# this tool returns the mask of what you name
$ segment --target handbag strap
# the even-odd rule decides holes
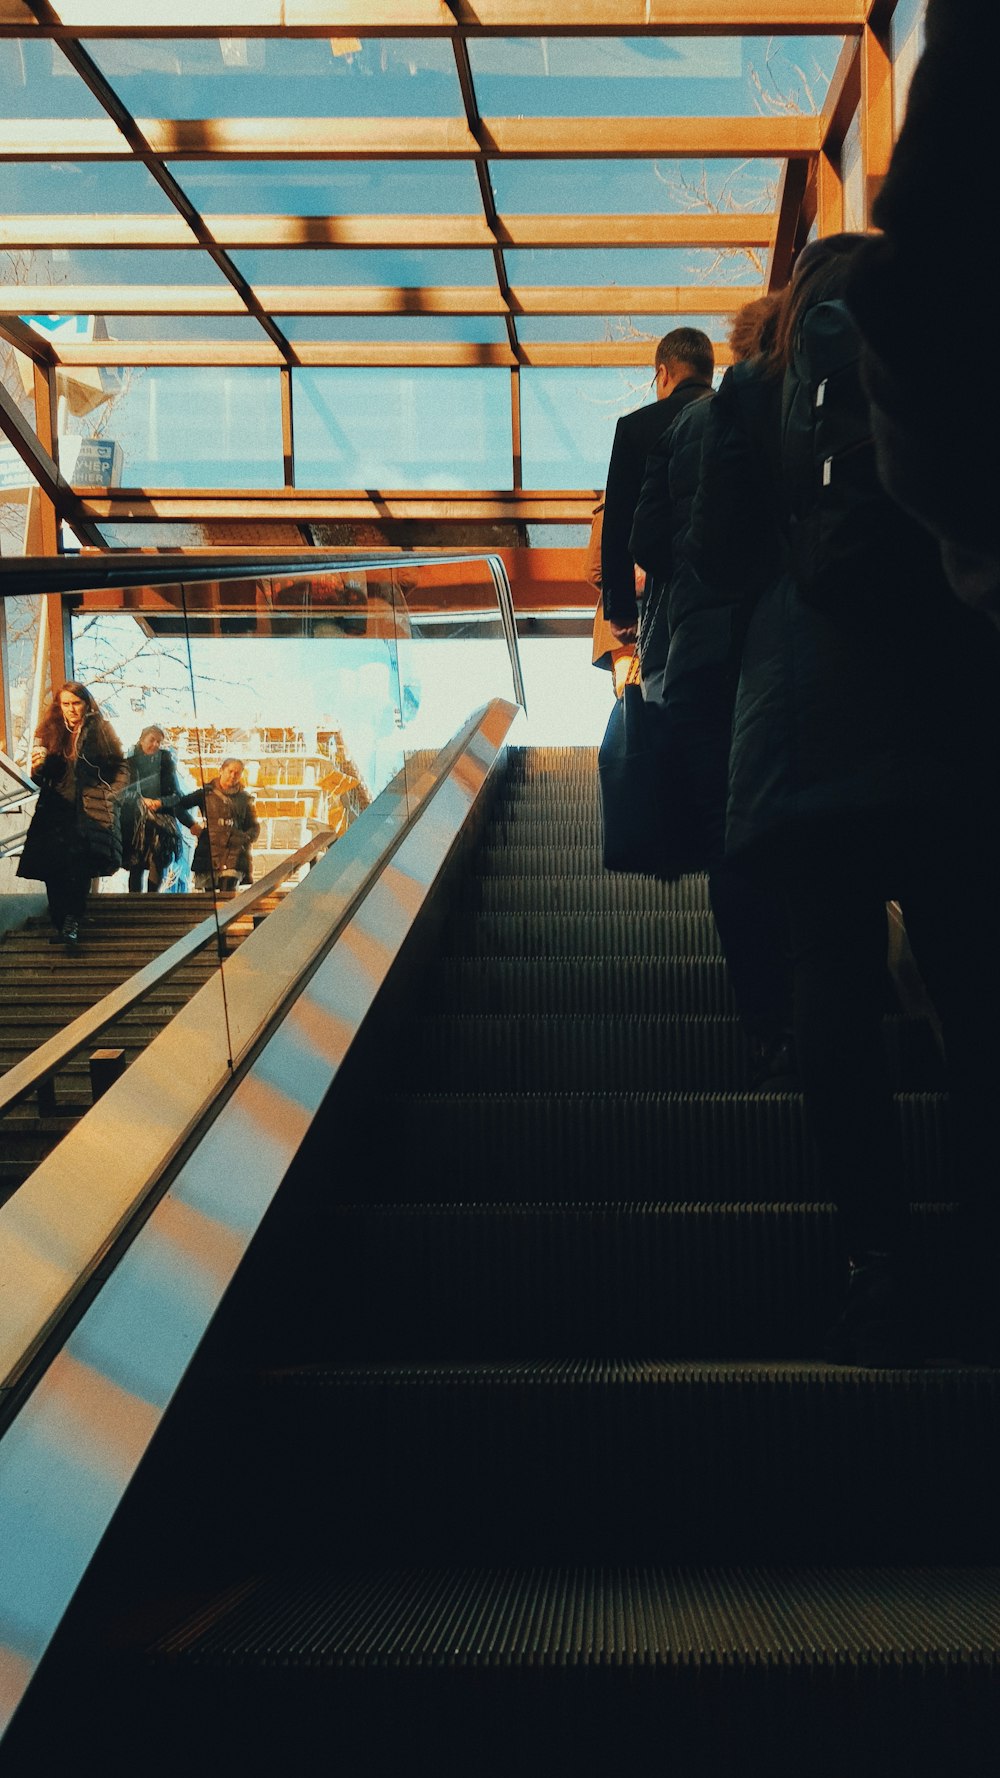
[[[625,681],[625,685],[634,684],[641,684],[641,663],[637,647],[631,659]]]

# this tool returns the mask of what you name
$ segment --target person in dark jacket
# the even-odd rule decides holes
[[[797,1084],[791,1035],[791,986],[784,902],[725,855],[725,824],[730,736],[737,675],[730,614],[710,604],[682,547],[700,472],[703,438],[713,395],[706,386],[685,407],[650,454],[630,538],[630,552],[646,575],[639,640],[644,695],[666,706],[701,836],[711,905],[750,1050],[750,1084],[754,1090],[785,1090]],[[739,361],[754,356],[774,327],[782,299],[774,294],[745,305],[734,321],[730,342]]]
[[[130,784],[123,800],[123,856],[129,871],[129,893],[141,892],[146,874],[148,893],[159,893],[165,868],[178,856],[180,841],[174,816],[162,810],[163,799],[180,797],[182,793],[173,756],[165,744],[165,731],[157,725],[146,725],[127,759]],[[177,818],[190,829],[194,820],[185,810]]]
[[[867,238],[856,259],[846,294],[866,343],[865,377],[873,405],[873,426],[882,477],[890,494],[936,536],[949,582],[959,596],[1000,623],[1000,530],[996,492],[1000,479],[1000,445],[994,420],[1000,400],[1000,374],[992,348],[978,354],[974,376],[952,369],[935,376],[929,399],[927,364],[929,344],[954,304],[956,273],[961,277],[963,312],[977,318],[989,314],[996,286],[987,255],[980,251],[984,196],[977,170],[993,163],[995,126],[990,106],[976,99],[983,72],[1000,60],[1000,8],[983,0],[930,0],[926,16],[926,47],[912,79],[904,124],[872,213],[880,233]],[[934,252],[928,252],[928,229],[933,229]]]
[[[114,874],[121,867],[120,799],[127,783],[127,770],[120,742],[85,685],[73,680],[66,683],[48,708],[36,732],[31,755],[31,773],[39,788],[39,796],[16,874],[24,878],[44,881],[55,942],[62,938],[70,955],[76,950],[87,895],[92,878]]]
[[[694,328],[677,328],[662,338],[656,347],[654,370],[656,401],[627,414],[618,421],[608,471],[604,505],[601,578],[604,613],[620,643],[634,642],[637,620],[635,564],[629,549],[629,538],[645,472],[647,456],[690,400],[701,399],[713,380],[714,352],[709,336]]]
[[[195,889],[203,891],[217,886],[222,872],[235,872],[238,883],[252,882],[252,845],[259,835],[260,827],[252,797],[242,783],[245,761],[230,756],[222,761],[217,776],[206,785],[186,795],[164,798],[161,806],[169,812],[181,812],[197,807],[204,815],[204,822],[194,822],[192,828],[198,837],[193,862]]]
[[[817,470],[811,459],[782,460],[782,427],[815,392],[797,386],[792,361],[812,315],[842,294],[862,236],[814,242],[799,258],[772,360],[733,367],[711,407],[687,547],[702,582],[746,633],[733,725],[727,839],[730,852],[783,888],[788,900],[793,960],[795,1037],[805,1103],[824,1193],[838,1204],[850,1264],[845,1308],[827,1343],[830,1359],[873,1364],[904,1362],[920,1354],[911,1311],[908,1191],[881,1027],[886,995],[887,899],[901,903],[914,955],[938,1013],[945,1040],[969,1267],[997,1256],[1000,1144],[991,1106],[1000,1064],[1000,947],[987,921],[973,943],[955,911],[956,883],[968,905],[992,907],[1000,891],[1000,839],[996,818],[1000,752],[1000,640],[987,621],[952,598],[933,540],[915,524],[901,567],[860,603],[845,580],[841,601],[822,611],[807,604],[787,568],[796,525],[815,495]]]

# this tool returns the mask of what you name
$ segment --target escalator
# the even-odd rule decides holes
[[[152,1773],[230,1768],[365,1774],[666,1773],[988,1773],[995,1768],[1000,1696],[1000,1529],[997,1522],[999,1372],[942,1360],[916,1371],[828,1367],[816,1357],[839,1295],[835,1215],[817,1196],[795,1095],[754,1095],[702,879],[666,886],[601,873],[593,751],[510,749],[473,809],[474,820],[331,1088],[3,1743],[4,1772],[53,1771],[90,1749],[107,1769]],[[886,1013],[918,1245],[943,1265],[949,1252],[951,1188],[939,1060],[928,1028],[891,1010]]]

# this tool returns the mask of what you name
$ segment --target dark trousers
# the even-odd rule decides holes
[[[786,911],[782,897],[725,856],[725,825],[734,680],[728,668],[704,667],[676,679],[669,687],[667,704],[684,766],[687,786],[701,830],[709,882],[709,897],[740,1016],[749,1034],[768,1040],[789,1029],[791,1024],[791,985]]]
[[[143,886],[142,882],[145,866],[140,865],[130,868],[128,882],[129,893],[138,893],[142,891]],[[146,887],[147,893],[156,893],[160,891],[162,878],[158,867],[154,864],[149,864]]]
[[[807,1118],[826,1194],[839,1205],[849,1253],[899,1249],[905,1244],[908,1212],[900,1136],[881,1024],[887,1001],[887,899],[899,900],[915,960],[939,1016],[946,1050],[957,1190],[970,1243],[995,1250],[1000,1192],[1000,1123],[994,1109],[1000,1070],[1000,943],[994,911],[1000,902],[1000,847],[978,831],[987,824],[978,812],[934,818],[909,812],[831,823],[798,834],[785,859],[794,979],[794,1030]]]
[[[71,918],[79,921],[83,915],[92,874],[89,868],[72,867],[61,871],[58,876],[46,879],[45,883],[50,919],[56,930],[60,930],[65,920]]]

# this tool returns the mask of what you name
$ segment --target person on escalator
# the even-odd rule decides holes
[[[901,1136],[881,1026],[887,1000],[887,899],[901,903],[912,950],[940,1018],[946,1048],[965,1250],[963,1289],[982,1306],[981,1338],[996,1339],[996,1294],[990,1271],[1000,1252],[1000,1135],[992,1106],[1000,1067],[1000,943],[990,917],[978,923],[974,943],[955,903],[991,910],[1000,899],[1000,638],[988,621],[952,598],[933,538],[891,502],[877,481],[859,377],[859,342],[842,299],[862,236],[834,236],[810,244],[798,259],[772,354],[729,371],[711,407],[687,547],[703,585],[745,630],[730,757],[727,851],[785,893],[790,921],[797,1059],[822,1195],[837,1203],[847,1258],[846,1298],[825,1350],[830,1360],[883,1365],[917,1359],[922,1346]]]
[[[217,776],[206,785],[186,795],[176,795],[152,802],[152,807],[179,814],[196,807],[202,811],[204,822],[193,822],[192,830],[197,836],[193,865],[195,890],[204,891],[218,886],[223,873],[234,873],[239,884],[253,881],[252,844],[259,837],[260,827],[252,796],[242,783],[245,761],[230,756],[222,761]]]
[[[17,876],[44,881],[55,943],[62,939],[69,955],[76,951],[89,886],[93,878],[112,875],[121,867],[121,797],[129,779],[119,737],[101,713],[90,690],[78,681],[67,682],[50,704],[36,732],[31,754],[31,775],[39,786],[39,796],[18,866]]]
[[[127,759],[130,783],[122,804],[123,856],[129,872],[129,893],[142,892],[144,874],[147,878],[147,893],[158,893],[168,866],[179,858],[183,847],[176,819],[162,808],[163,799],[182,795],[174,756],[165,744],[165,730],[154,724],[145,726]],[[193,818],[185,810],[177,818],[187,828],[192,828]]]

